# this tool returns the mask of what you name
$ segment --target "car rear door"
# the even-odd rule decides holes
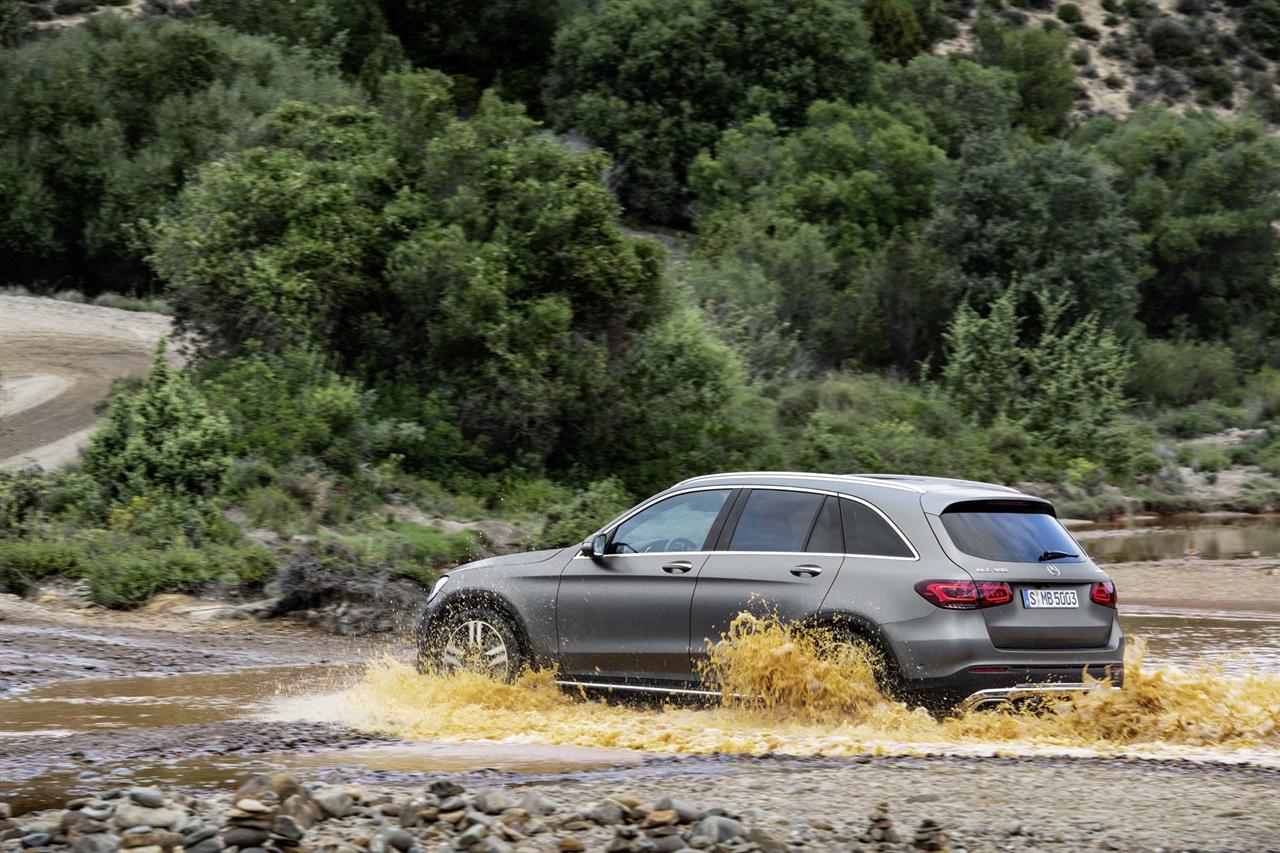
[[[714,549],[700,571],[693,597],[690,643],[695,667],[705,658],[709,643],[719,641],[739,612],[748,611],[761,615],[774,612],[784,621],[800,620],[818,611],[842,564],[844,547],[838,498],[833,495],[796,489],[754,488],[740,495]]]
[[[659,500],[629,515],[610,531],[605,555],[593,558],[580,555],[571,559],[562,574],[557,597],[557,623],[560,670],[565,677],[587,681],[693,681],[690,658],[689,629],[690,607],[698,574],[732,506],[733,488],[693,490]]]

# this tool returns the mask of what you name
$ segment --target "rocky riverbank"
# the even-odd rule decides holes
[[[1280,774],[1258,768],[1173,763],[1026,759],[747,759],[726,757],[681,760],[628,770],[541,778],[421,777],[391,785],[306,782],[281,772],[252,776],[234,793],[133,788],[111,789],[67,802],[66,807],[0,820],[0,849],[6,853],[282,853],[525,853],[709,851],[727,853],[977,851],[1059,850],[1158,851],[1280,851],[1280,822],[1275,809]]]

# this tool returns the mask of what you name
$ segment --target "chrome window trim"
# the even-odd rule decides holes
[[[840,495],[841,499],[853,501],[869,508],[883,519],[906,546],[913,556],[908,558],[886,555],[848,555],[867,558],[882,559],[888,559],[914,562],[920,560],[920,554],[911,541],[896,524],[880,509],[864,499],[848,495]]]
[[[715,550],[644,552],[628,554],[608,554],[593,558],[577,553],[572,559],[592,559],[686,555],[740,554],[747,555],[795,555],[852,557],[862,559],[880,559],[913,562],[921,559],[918,551],[910,540],[896,524],[880,509],[865,499],[847,494],[824,489],[760,484],[740,484],[735,488],[789,491],[817,494],[856,502],[869,508],[883,519],[906,546],[913,556],[909,557],[887,555],[825,552],[785,551],[747,551]],[[592,534],[592,538],[602,533],[611,535],[615,529],[639,513],[663,500],[692,492],[724,490],[726,485],[702,485],[656,496],[618,517]]]
[[[619,527],[633,517],[651,506],[668,499],[686,494],[703,491],[727,491],[731,493],[734,488],[726,485],[693,486],[679,491],[665,492],[657,495],[625,512],[597,530],[588,540],[603,533],[610,535]],[[643,552],[650,555],[657,553],[700,553],[691,551],[681,552]],[[633,555],[616,555],[611,554],[602,556],[635,556]]]

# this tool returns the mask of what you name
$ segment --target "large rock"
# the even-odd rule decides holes
[[[353,798],[342,789],[329,788],[312,795],[312,799],[321,809],[328,818],[340,819],[346,817],[352,813],[355,804]]]
[[[121,829],[129,829],[134,827],[149,826],[154,828],[173,829],[185,820],[185,814],[179,810],[164,808],[147,808],[132,802],[121,802],[116,808],[114,819],[116,826]]]

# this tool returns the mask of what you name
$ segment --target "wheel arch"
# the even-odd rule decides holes
[[[885,663],[893,667],[897,675],[901,676],[902,668],[893,645],[882,627],[874,621],[858,613],[841,610],[822,610],[805,619],[803,624],[809,627],[849,632],[874,645],[884,656]]]
[[[500,593],[485,589],[459,589],[445,596],[436,607],[424,615],[417,633],[417,638],[420,654],[427,650],[431,631],[436,624],[458,610],[479,606],[491,608],[508,620],[514,631],[526,659],[534,663],[534,653],[527,624],[513,603]]]

